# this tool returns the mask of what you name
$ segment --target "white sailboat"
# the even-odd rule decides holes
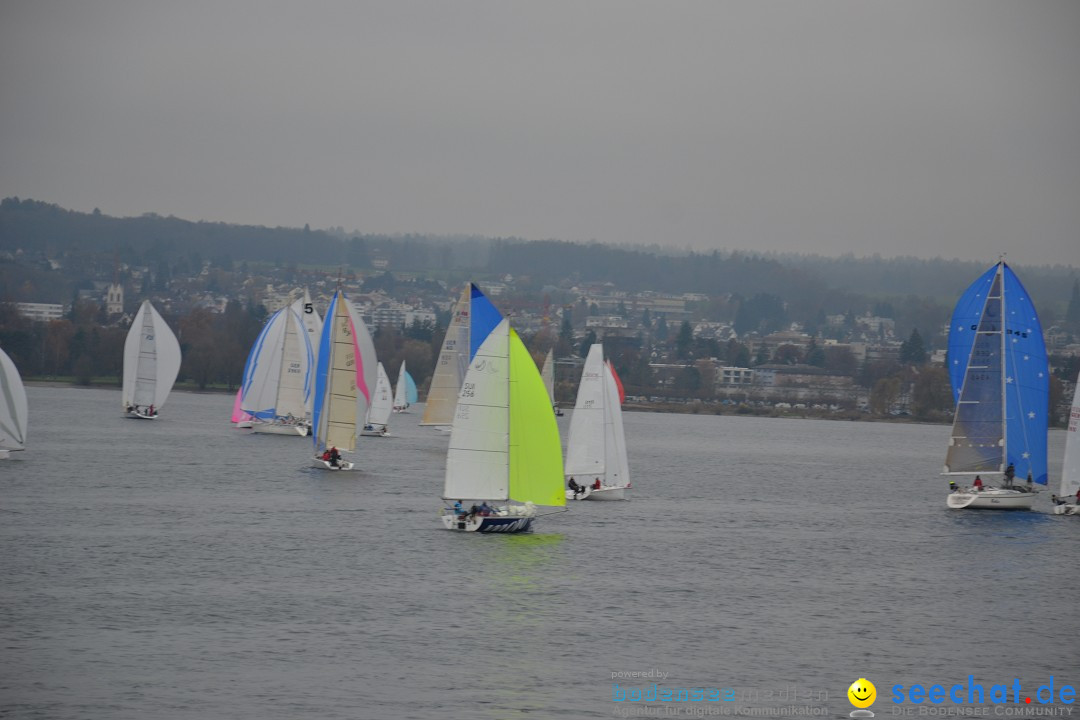
[[[370,403],[377,375],[374,345],[364,322],[342,291],[338,290],[331,300],[323,326],[316,370],[312,433],[315,451],[312,464],[317,468],[332,470],[353,470],[356,464],[340,457],[340,452],[354,451],[359,428],[358,421],[365,417]]]
[[[125,341],[124,356],[122,403],[126,417],[144,419],[156,419],[168,396],[177,376],[181,363],[181,350],[176,337],[149,300],[144,300],[134,319]]]
[[[361,435],[383,437],[388,435],[388,425],[393,403],[389,378],[381,362],[377,366],[377,378],[374,392]]]
[[[25,451],[28,420],[28,404],[24,386],[18,370],[9,356],[0,348],[0,459],[8,459],[12,451]]]
[[[556,416],[562,416],[563,414],[559,408],[554,396],[554,364],[553,349],[549,349],[544,362],[541,372],[542,377],[549,396],[549,399],[555,412]]]
[[[619,392],[611,366],[603,360],[603,344],[594,344],[590,349],[583,370],[574,411],[571,418],[566,457],[565,474],[567,482],[572,480],[581,490],[566,490],[566,499],[613,500],[625,500],[631,485]]]
[[[1080,376],[1078,376],[1070,412],[1066,438],[1066,446],[1059,492],[1054,498],[1053,513],[1061,515],[1073,515],[1080,516]]]
[[[403,360],[399,369],[397,384],[395,390],[392,410],[396,413],[404,413],[413,403],[417,401],[417,392],[415,383],[406,369],[406,362]]]
[[[977,279],[959,299],[951,319],[948,353],[956,410],[943,474],[976,478],[971,486],[963,489],[953,481],[945,503],[952,509],[1030,510],[1036,496],[1034,484],[1047,484],[1047,437],[1049,402],[1049,367],[1041,327],[1029,294],[1003,259]],[[992,486],[982,478],[1000,474],[999,485]],[[1014,478],[1027,479],[1024,485],[1014,484]]]
[[[469,366],[457,403],[449,444],[443,498],[454,505],[443,509],[442,520],[447,529],[469,532],[521,532],[530,530],[540,505],[565,506],[565,499],[562,488],[561,449],[557,426],[535,363],[508,321],[504,319],[485,339]]]
[[[502,318],[501,314],[474,283],[468,283],[464,289],[454,309],[431,382],[424,413],[420,425],[448,426],[453,419],[459,392],[469,365],[483,341]]]
[[[253,418],[252,429],[258,433],[298,436],[306,436],[310,430],[309,410],[312,392],[313,353],[301,315],[288,305],[274,313],[267,321],[252,347],[245,366],[241,388],[241,409]]]

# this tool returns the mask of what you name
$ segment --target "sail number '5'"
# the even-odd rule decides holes
[[[471,398],[475,397],[475,383],[464,383],[461,392],[461,396]]]

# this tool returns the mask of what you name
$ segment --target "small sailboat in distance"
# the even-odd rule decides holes
[[[1013,270],[1002,259],[972,284],[959,299],[951,319],[948,346],[949,370],[956,403],[955,417],[945,463],[944,475],[975,477],[973,485],[963,489],[951,481],[952,491],[946,498],[948,508],[1016,510],[1030,509],[1036,496],[1034,484],[1047,484],[1047,437],[1049,402],[1049,366],[1041,326],[1031,299]],[[982,476],[1001,475],[999,487],[985,483]],[[1014,484],[1015,476],[1027,480],[1024,486]]]
[[[415,383],[411,375],[407,372],[405,359],[403,360],[399,368],[398,379],[394,394],[393,407],[393,412],[398,413],[405,413],[409,407],[417,401],[417,391]]]
[[[583,370],[574,411],[571,417],[567,446],[565,474],[567,482],[574,481],[566,492],[567,499],[590,500],[624,500],[631,486],[627,450],[623,426],[620,394],[613,368],[603,357],[603,344],[596,343],[590,348]]]
[[[312,432],[315,451],[312,464],[317,468],[332,470],[354,470],[354,462],[342,459],[339,452],[355,450],[358,431],[358,422],[362,422],[370,404],[377,373],[374,346],[370,335],[358,312],[340,289],[332,297],[323,325],[316,371]]]
[[[167,398],[176,379],[181,363],[181,350],[176,337],[149,300],[144,300],[133,321],[125,341],[124,354],[122,404],[126,416],[130,418],[147,419],[156,419]]]
[[[555,400],[554,385],[554,368],[555,364],[553,354],[553,349],[549,349],[544,361],[541,373],[548,395],[556,416],[562,416],[563,412],[559,409],[558,404]]]
[[[389,419],[392,413],[392,402],[390,381],[381,361],[377,365],[377,378],[375,388],[361,435],[365,436],[384,437],[389,435],[388,428]]]
[[[7,459],[12,451],[25,451],[28,420],[28,404],[24,386],[18,370],[9,356],[0,348],[0,459]]]
[[[1077,379],[1067,427],[1066,444],[1059,494],[1053,498],[1054,502],[1053,513],[1063,515],[1073,515],[1080,516],[1080,375]]]
[[[489,334],[470,363],[456,407],[448,448],[443,498],[453,506],[443,508],[442,521],[447,529],[469,532],[522,532],[530,529],[537,515],[537,506],[565,506],[562,478],[562,453],[557,425],[535,362],[507,320],[503,319]]]

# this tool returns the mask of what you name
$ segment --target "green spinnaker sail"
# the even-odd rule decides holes
[[[534,360],[512,327],[509,332],[509,407],[509,496],[516,501],[548,506],[564,506],[566,501],[563,485],[562,454],[560,436],[548,394]]]

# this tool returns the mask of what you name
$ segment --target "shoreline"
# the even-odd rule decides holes
[[[677,403],[630,403],[622,405],[624,412],[649,412],[672,414],[762,417],[790,419],[814,419],[856,422],[876,422],[908,424],[949,425],[951,421],[927,419],[920,420],[910,416],[881,416],[856,410],[842,410],[838,411],[711,404],[702,402],[689,404]],[[113,382],[93,382],[86,384],[62,380],[30,379],[23,382],[26,386],[41,387],[121,390],[120,384]],[[236,388],[231,389],[214,387],[202,389],[193,386],[176,385],[172,391],[203,395],[218,394],[230,395],[236,393]],[[573,407],[559,407],[564,411],[572,411]]]

